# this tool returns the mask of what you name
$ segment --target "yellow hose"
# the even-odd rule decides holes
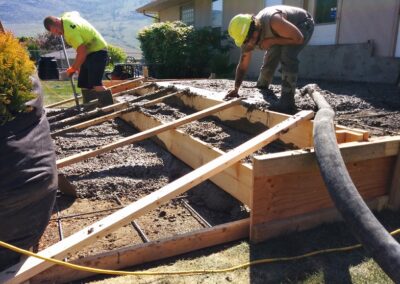
[[[211,274],[229,272],[255,265],[267,263],[272,263],[276,262],[297,260],[326,253],[350,251],[351,250],[362,247],[361,244],[338,248],[320,250],[297,256],[290,257],[268,258],[247,262],[227,268],[221,269],[213,269],[209,270],[205,269],[181,271],[145,272],[124,271],[93,268],[74,264],[51,258],[44,257],[32,252],[22,249],[4,242],[0,240],[0,246],[21,254],[38,258],[50,262],[69,268],[98,274],[121,275],[125,276],[128,275],[142,276],[149,275],[155,276],[160,275],[184,275],[207,274]],[[393,235],[400,233],[400,228],[390,233]]]

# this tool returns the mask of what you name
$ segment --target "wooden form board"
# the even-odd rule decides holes
[[[188,165],[193,168],[197,168],[214,159],[224,154],[224,152],[209,145],[198,139],[192,137],[179,130],[174,129],[156,135],[162,146],[179,159]],[[247,164],[237,163],[211,178],[210,180],[225,191],[230,194],[238,200],[250,207],[250,203],[252,188],[252,166]],[[129,123],[136,128],[142,131],[162,125],[160,121],[155,118],[139,112],[131,112],[121,116],[121,118]]]
[[[71,263],[79,265],[98,268],[99,269],[109,269],[118,270],[149,262],[158,260],[205,248],[229,242],[247,238],[249,234],[249,230],[250,218],[245,219],[195,231],[147,243],[127,247],[77,260]],[[30,284],[41,283],[64,283],[83,279],[93,275],[93,273],[69,269],[61,266],[54,266],[29,280]]]
[[[130,100],[130,101],[122,103],[129,107],[115,111],[111,113],[82,122],[51,133],[52,137],[68,132],[86,128],[91,126],[100,124],[106,121],[111,120],[120,116],[125,113],[134,111],[134,107],[135,100]],[[176,93],[168,94],[163,96],[142,104],[142,107],[146,107],[154,105],[163,101],[164,99],[175,96],[178,96],[182,94],[182,92],[174,92]],[[137,98],[140,99],[145,98],[146,95]],[[153,96],[153,94],[151,94],[147,96]]]
[[[190,189],[236,163],[245,157],[275,140],[279,138],[282,134],[299,125],[306,120],[313,117],[312,111],[301,111],[285,121],[237,147],[225,154],[187,174],[169,184],[120,210],[70,236],[40,252],[38,255],[60,259],[64,258],[69,252],[74,252],[124,225],[130,221],[139,217],[166,202]],[[32,257],[28,257],[17,264],[7,269],[0,273],[0,283],[20,283],[25,281],[54,265],[54,264]]]
[[[245,132],[249,132],[249,129],[260,130],[266,127],[269,128],[283,121],[289,117],[289,115],[284,114],[271,111],[264,111],[256,109],[250,109],[242,104],[235,107],[224,111],[217,114],[216,117],[238,129]],[[313,125],[312,121],[308,121],[301,126],[284,135],[280,138],[283,142],[295,145],[299,148],[313,147]],[[344,143],[356,141],[367,141],[369,136],[367,131],[356,129],[349,129],[349,128],[337,125],[335,126],[338,143]],[[199,110],[212,106],[220,102],[219,100],[204,96],[185,96],[180,98],[186,106]]]
[[[155,86],[151,83],[147,83],[149,84],[139,84],[135,87],[129,87],[131,88],[125,90],[123,87],[118,87],[123,90],[119,92],[115,92],[118,90],[115,88],[113,92],[112,90],[112,96],[114,97],[126,94],[126,93],[135,94],[141,95],[147,93],[150,89],[154,90]],[[72,98],[64,100],[48,105],[46,105],[45,108],[51,108],[62,105],[66,104],[75,100],[75,98]],[[130,82],[120,82],[117,84],[124,86],[129,83],[132,85],[136,85],[138,83],[136,82],[132,82],[128,81]],[[79,94],[78,99],[80,99],[83,97]],[[112,83],[107,84],[112,86]],[[104,82],[106,81],[102,81],[105,86]],[[115,85],[115,80],[114,83]]]
[[[129,136],[108,144],[101,146],[94,150],[84,152],[75,154],[56,161],[57,168],[61,168],[82,161],[91,157],[94,157],[102,153],[108,152],[119,147],[122,147],[151,137],[157,134],[167,130],[172,129],[195,120],[203,118],[211,114],[219,111],[233,106],[241,102],[237,100],[233,101],[225,102],[220,104],[173,121],[145,131]]]
[[[297,150],[255,157],[253,167],[253,186],[251,220],[251,240],[257,242],[271,235],[261,235],[260,231],[266,232],[271,224],[287,219],[334,207],[320,173],[313,151]],[[350,175],[359,192],[366,201],[388,195],[391,184],[395,162],[399,151],[400,136],[373,140],[369,142],[353,142],[340,145],[340,149]],[[295,231],[296,226],[290,228]]]
[[[137,87],[143,84],[143,78],[141,77],[136,79],[124,81],[120,83],[114,84],[107,86],[109,90],[110,89],[112,93],[113,94],[120,93],[120,92],[132,89]]]

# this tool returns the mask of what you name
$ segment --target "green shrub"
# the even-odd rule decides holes
[[[228,44],[224,45],[220,44],[226,38],[226,34],[221,35],[219,31],[209,28],[196,29],[179,21],[171,22],[156,23],[144,28],[139,32],[138,37],[145,60],[149,67],[151,75],[158,78],[167,78],[202,77],[207,76],[212,72],[222,72],[219,74],[228,74],[234,70],[229,63],[228,51],[232,47]],[[221,59],[217,69],[212,60],[218,57],[228,59],[223,65]]]
[[[37,63],[40,59],[40,45],[38,40],[32,37],[27,37],[23,36],[18,38],[20,43],[27,49],[30,55],[30,59]]]
[[[108,55],[110,59],[107,68],[112,69],[113,66],[117,63],[122,63],[126,61],[127,56],[125,52],[122,48],[109,44],[108,47]]]
[[[26,106],[25,103],[35,97],[35,95],[32,91],[33,86],[30,77],[35,70],[34,63],[29,59],[29,55],[27,51],[11,33],[8,32],[4,33],[0,33],[0,126],[13,119],[14,119],[17,114],[22,112],[31,111],[31,107]]]

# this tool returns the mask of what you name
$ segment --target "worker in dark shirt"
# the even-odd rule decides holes
[[[237,97],[239,89],[250,64],[252,52],[256,49],[266,50],[264,57],[264,61],[257,82],[257,88],[268,88],[272,81],[273,75],[279,63],[281,64],[282,74],[282,87],[280,101],[276,104],[271,106],[271,109],[282,112],[289,113],[294,113],[296,109],[294,96],[297,82],[298,70],[299,64],[298,55],[311,38],[314,28],[314,21],[310,14],[306,11],[300,8],[282,5],[266,7],[256,15],[244,14],[240,14],[233,17],[229,25],[228,31],[230,35],[234,40],[236,45],[241,48],[241,53],[239,63],[236,70],[234,89],[228,91],[226,98]]]

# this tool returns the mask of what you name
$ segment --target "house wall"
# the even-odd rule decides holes
[[[379,56],[388,56],[392,57],[394,55],[397,27],[398,27],[400,0],[391,0],[379,1],[379,5],[376,0],[353,0],[351,1],[343,1],[343,5],[341,11],[340,25],[338,31],[338,43],[341,44],[362,43],[372,39],[374,46],[374,55]]]
[[[205,1],[200,0],[196,0],[195,3],[195,26],[197,27],[201,27],[210,26],[212,21],[211,14],[211,0],[203,0]]]
[[[173,6],[159,12],[160,23],[161,22],[172,21],[179,20],[180,18],[180,6]]]
[[[301,60],[299,77],[338,80],[361,81],[369,81],[387,83],[395,83],[399,75],[399,59],[393,56],[400,57],[400,25],[399,20],[400,0],[384,0],[377,5],[376,0],[338,0],[337,21],[332,24],[317,24],[312,37],[308,45],[300,55]],[[268,4],[268,0],[243,1],[239,0],[223,0],[223,17],[222,30],[227,30],[231,18],[237,14],[242,13],[256,14]],[[195,7],[195,27],[209,26],[211,22],[211,0],[193,0]],[[263,61],[264,51],[255,51],[252,56],[252,60],[247,75],[247,79],[256,79]],[[175,5],[158,13],[162,21],[172,21],[180,18],[180,5]],[[281,0],[283,4],[303,7],[313,15],[315,8],[315,0]],[[231,52],[231,62],[238,62],[240,54],[240,48],[234,47]],[[349,56],[352,52],[361,63],[347,64]],[[280,0],[270,0],[272,4],[276,4]],[[379,76],[373,75],[379,72]]]
[[[395,57],[399,57],[400,59],[400,18],[399,21],[397,35],[397,39],[396,46]]]
[[[211,22],[211,0],[197,0],[193,1],[189,1],[183,4],[193,3],[195,12],[195,27],[202,27],[209,26]],[[178,5],[175,5],[163,10],[159,12],[159,17],[161,22],[168,21],[175,21],[180,19],[180,8],[182,4]]]

